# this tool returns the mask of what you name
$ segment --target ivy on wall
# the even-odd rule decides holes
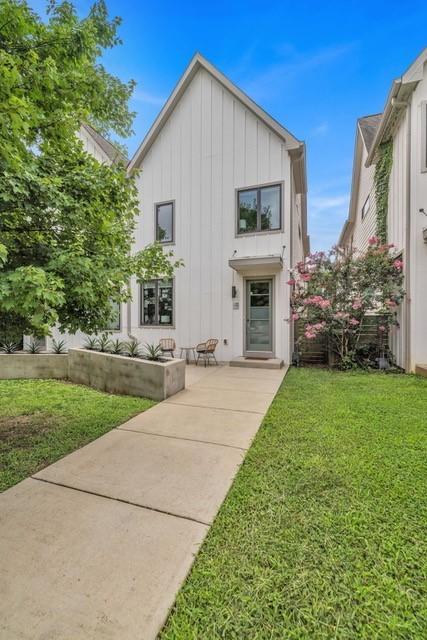
[[[387,220],[388,206],[389,182],[393,157],[393,144],[391,139],[381,144],[378,149],[377,154],[377,159],[374,178],[376,205],[377,225],[376,231],[377,235],[383,243],[387,243]]]

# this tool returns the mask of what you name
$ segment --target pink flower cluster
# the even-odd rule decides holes
[[[304,335],[307,339],[312,340],[310,339],[315,339],[320,332],[324,329],[326,325],[326,321],[322,321],[322,322],[314,324],[306,324],[305,329]]]
[[[305,305],[309,305],[316,306],[322,309],[326,309],[330,307],[331,305],[330,301],[326,299],[319,295],[315,295],[317,296],[311,296],[307,298],[304,302]]]
[[[361,308],[362,306],[362,301],[360,298],[356,298],[353,303],[352,305],[352,309],[356,310]]]
[[[401,271],[403,267],[403,261],[399,259],[397,259],[393,262],[393,266],[394,266],[396,270]]]

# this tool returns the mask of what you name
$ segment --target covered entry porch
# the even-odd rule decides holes
[[[270,368],[280,368],[283,364],[283,359],[278,348],[278,310],[279,306],[277,279],[283,270],[283,263],[281,255],[267,255],[269,256],[243,257],[236,257],[229,260],[229,265],[240,277],[239,281],[240,301],[236,304],[241,305],[242,329],[242,354],[230,362],[231,366]],[[233,285],[233,296],[237,295],[237,287]]]

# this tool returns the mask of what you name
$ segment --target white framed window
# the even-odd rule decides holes
[[[174,201],[167,201],[169,202],[157,203],[155,206],[155,215],[156,237],[157,242],[164,244],[173,244],[175,241],[174,237],[175,233],[175,223],[174,219],[175,213],[175,205]]]
[[[362,220],[364,219],[369,212],[370,208],[370,195],[368,195],[362,207],[361,214]]]
[[[237,190],[237,235],[281,230],[282,226],[282,184],[272,184],[268,185],[241,189]]]
[[[174,318],[174,284],[172,279],[158,279],[141,283],[140,300],[140,325],[145,326],[173,326]]]
[[[120,303],[111,300],[111,318],[109,324],[105,328],[106,331],[120,331],[121,327],[121,307]]]
[[[421,172],[427,172],[427,101],[422,103],[421,108],[421,137],[422,135],[421,142]]]

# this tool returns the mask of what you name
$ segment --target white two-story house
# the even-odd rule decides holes
[[[404,263],[406,297],[399,311],[400,329],[393,329],[391,337],[391,347],[398,365],[410,372],[427,363],[427,49],[425,49],[402,75],[393,82],[382,114],[361,118],[357,123],[352,185],[349,215],[338,242],[342,248],[366,249],[369,237],[377,233],[377,213],[374,175],[380,145],[389,140],[392,144],[392,163],[388,187],[387,242],[394,244]]]
[[[185,262],[170,281],[156,280],[142,283],[132,282],[133,300],[126,313],[127,333],[144,342],[157,343],[160,338],[174,337],[178,350],[212,338],[219,339],[216,355],[220,361],[257,358],[289,363],[292,355],[292,326],[289,322],[289,269],[308,252],[306,213],[306,181],[305,146],[199,54],[196,54],[183,75],[129,164],[129,172],[137,170],[140,208],[135,251],[157,240]]]

